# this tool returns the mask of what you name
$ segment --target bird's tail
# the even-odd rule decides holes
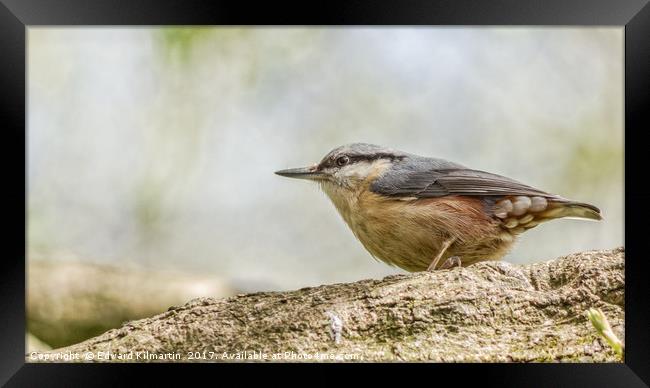
[[[549,219],[562,218],[574,218],[581,219],[602,220],[601,210],[594,206],[589,204],[567,200],[563,201],[549,201],[548,209],[540,213],[541,217]]]

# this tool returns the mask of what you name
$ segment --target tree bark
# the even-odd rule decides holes
[[[624,247],[611,250],[578,253],[545,262],[521,266],[500,262],[483,262],[464,268],[390,276],[380,280],[365,280],[348,284],[333,284],[287,292],[269,292],[238,295],[227,299],[200,298],[156,316],[131,322],[84,342],[44,354],[80,354],[83,362],[91,352],[93,361],[160,361],[173,361],[176,356],[185,361],[266,360],[298,361],[344,360],[383,361],[389,360],[456,362],[533,362],[557,361],[580,362],[620,362],[621,358],[606,343],[592,326],[586,315],[587,308],[599,308],[606,315],[616,335],[624,340]]]

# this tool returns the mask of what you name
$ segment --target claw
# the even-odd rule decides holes
[[[461,257],[457,256],[451,256],[445,260],[439,269],[451,269],[455,267],[459,267],[459,269],[462,265]]]
[[[427,271],[434,271],[436,268],[438,263],[441,259],[448,248],[452,245],[456,238],[455,237],[451,237],[442,243],[442,246],[439,252],[436,257],[432,260],[431,264],[428,266]]]

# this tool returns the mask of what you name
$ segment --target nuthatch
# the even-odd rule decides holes
[[[409,271],[433,270],[459,265],[466,266],[479,261],[500,259],[506,254],[519,234],[546,221],[565,217],[601,220],[600,210],[592,205],[573,201],[540,190],[499,175],[471,169],[447,160],[420,156],[365,143],[356,143],[339,147],[331,151],[317,164],[307,167],[276,171],[278,175],[317,181],[333,203],[354,234],[374,258]]]

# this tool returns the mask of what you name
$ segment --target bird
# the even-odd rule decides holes
[[[330,151],[318,163],[305,167],[280,170],[275,172],[279,176],[316,181],[329,198],[355,236],[374,258],[410,272],[427,271],[465,267],[481,261],[500,260],[507,254],[520,234],[542,223],[559,218],[575,218],[593,220],[602,220],[601,212],[596,206],[567,199],[524,184],[504,176],[469,168],[457,163],[440,158],[421,156],[386,147],[365,143],[353,143],[340,146]]]

